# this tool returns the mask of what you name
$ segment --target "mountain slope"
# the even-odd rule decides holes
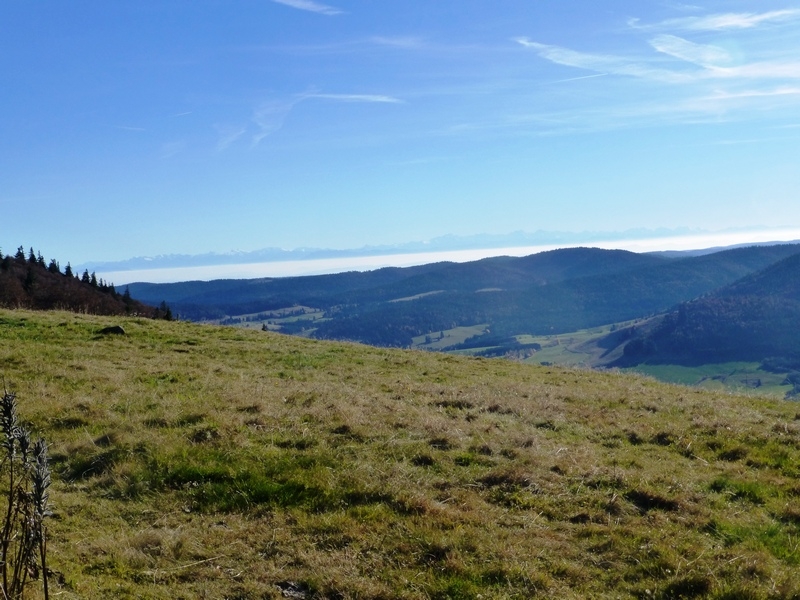
[[[403,293],[442,290],[437,294],[419,298],[412,303],[351,302],[328,321],[320,323],[313,336],[328,339],[350,339],[378,345],[408,346],[412,337],[466,325],[488,323],[492,335],[547,334],[564,332],[641,317],[664,311],[677,304],[731,283],[743,276],[800,250],[800,246],[781,246],[736,249],[711,255],[674,260],[659,260],[646,266],[630,261],[609,269],[607,260],[611,255],[615,261],[637,255],[630,253],[619,254],[597,249],[581,249],[596,260],[594,265],[604,265],[591,275],[584,276],[591,268],[574,269],[580,276],[569,278],[572,253],[557,251],[564,259],[559,273],[562,278],[554,283],[542,283],[533,267],[526,286],[519,289],[493,288],[487,280],[474,281],[471,290],[458,290],[446,287],[441,279],[430,281],[426,287],[402,288]],[[531,266],[535,265],[534,257],[529,257]],[[481,288],[492,290],[478,293]]]
[[[542,334],[569,331],[653,314],[723,286],[800,250],[800,246],[779,245],[735,249],[704,256],[670,259],[628,252],[585,248],[558,250],[521,258],[501,257],[461,264],[441,263],[406,269],[383,269],[372,272],[266,280],[199,282],[180,284],[131,284],[132,293],[151,302],[166,300],[184,317],[198,319],[256,313],[294,306],[307,306],[326,312],[305,334],[324,339],[345,339],[386,346],[409,346],[413,337],[458,327],[487,324],[494,335]],[[285,324],[284,332],[296,333],[307,324]]]
[[[792,254],[800,252],[800,245],[781,245],[763,248],[753,247],[728,250],[709,255],[666,261],[660,264],[608,274],[599,274],[564,281],[549,288],[530,288],[525,295],[514,299],[512,305],[520,310],[515,314],[529,316],[526,323],[521,317],[509,327],[503,326],[503,331],[509,333],[543,333],[568,331],[637,318],[664,311],[681,302],[689,300],[731,283],[743,276]]]
[[[276,305],[289,306],[293,303],[323,306],[353,302],[363,303],[385,301],[443,288],[455,291],[470,291],[490,287],[500,287],[504,289],[519,289],[535,283],[539,284],[588,274],[612,273],[637,267],[661,264],[665,259],[627,252],[579,248],[546,252],[523,258],[496,257],[465,263],[444,262],[404,268],[386,268],[365,272],[350,272],[330,275],[244,280],[223,280],[166,284],[133,283],[128,287],[136,296],[152,302],[166,301],[179,308],[186,305],[201,306],[223,306],[235,314],[255,303],[262,302],[260,310]]]
[[[624,356],[619,364],[658,363],[670,363],[688,365],[729,361],[760,361],[772,357],[782,357],[790,362],[800,362],[800,338],[797,334],[797,327],[800,322],[800,254],[796,254],[746,277],[708,296],[683,304],[662,318],[659,325],[647,334],[635,337],[626,347]]]

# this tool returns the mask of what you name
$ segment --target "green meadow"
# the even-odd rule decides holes
[[[800,411],[793,402],[664,384],[644,376],[310,340],[263,331],[133,318],[104,318],[58,312],[41,313],[0,310],[0,374],[7,390],[17,393],[22,420],[50,444],[53,516],[47,520],[53,598],[400,599],[559,598],[754,599],[800,598]],[[100,328],[119,323],[126,335],[100,335]],[[26,597],[41,597],[34,581]]]

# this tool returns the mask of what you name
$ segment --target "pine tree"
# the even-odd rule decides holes
[[[165,301],[162,301],[156,311],[155,318],[160,318],[169,321],[173,320],[173,316],[171,310]]]
[[[128,289],[127,285],[123,294],[123,301],[125,305],[126,313],[130,313],[132,310],[133,300]]]
[[[48,267],[48,271],[51,273],[56,274],[60,274],[60,266],[56,260],[55,259],[51,259],[51,260]]]
[[[28,266],[25,279],[23,286],[28,293],[32,292],[33,286],[35,282],[36,278],[33,270],[31,266]]]
[[[89,274],[88,269],[86,269],[81,277],[81,281],[84,283],[91,284],[91,278]]]
[[[64,274],[66,276],[71,277],[73,276],[73,272],[70,263],[68,262],[66,266]]]

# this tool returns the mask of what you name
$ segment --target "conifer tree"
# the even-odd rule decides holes
[[[123,294],[123,300],[125,307],[126,313],[132,312],[133,300],[130,294],[128,286],[127,285]]]
[[[27,269],[25,280],[23,286],[26,291],[30,293],[31,292],[36,279],[34,272],[30,264]]]
[[[167,304],[166,301],[162,301],[158,308],[156,309],[155,316],[156,319],[160,318],[169,321],[173,320],[173,316],[171,310]]]

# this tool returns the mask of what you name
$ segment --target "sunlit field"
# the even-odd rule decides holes
[[[107,319],[69,313],[0,312],[0,372],[8,389],[17,393],[22,418],[51,444],[54,517],[48,520],[51,593],[63,598],[680,598],[791,598],[800,595],[798,535],[800,531],[800,413],[793,403],[665,385],[643,377],[315,341],[259,331],[140,319]],[[100,327],[119,323],[126,335],[98,335]]]

